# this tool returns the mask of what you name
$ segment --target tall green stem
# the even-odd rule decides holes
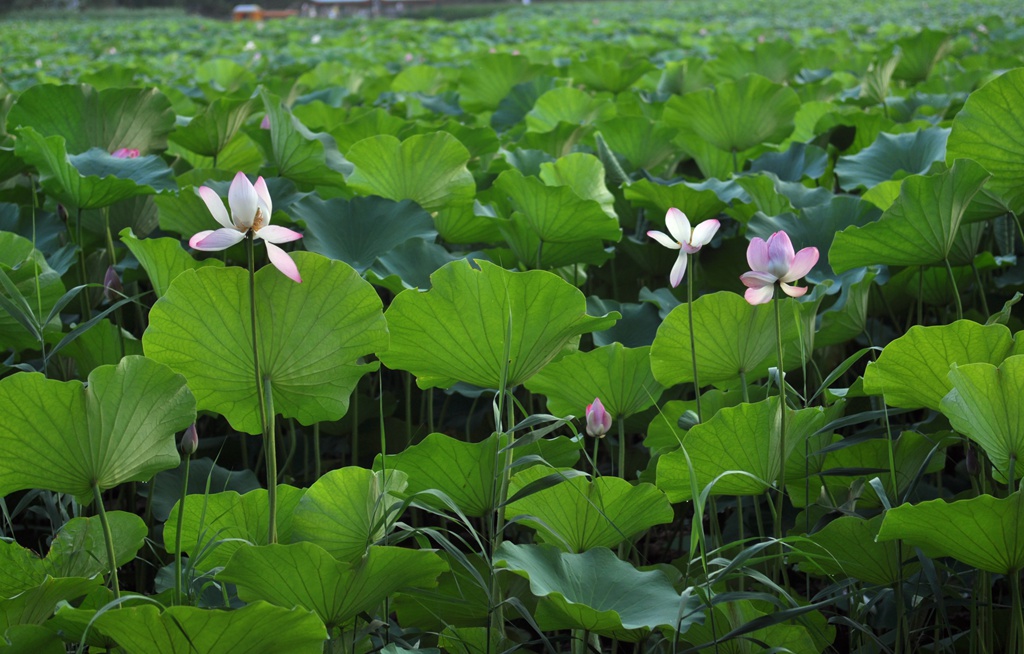
[[[944,262],[952,287],[956,310],[957,320],[961,320],[963,316],[962,306],[957,284],[953,271],[948,259],[947,257]]]
[[[183,605],[182,578],[182,560],[181,540],[182,536],[184,512],[189,478],[191,455],[186,455],[185,460],[184,475],[178,508],[177,524],[175,538],[175,605]]]
[[[117,571],[117,567],[112,534],[103,503],[98,483],[92,483],[93,496],[97,509],[103,531],[106,548],[111,587],[115,600],[120,598],[120,592]]]
[[[245,239],[249,276],[251,332],[253,352],[254,374],[266,463],[269,512],[270,521],[268,535],[268,544],[277,543],[276,513],[276,502],[277,496],[276,444],[267,409],[267,401],[259,358],[259,346],[257,324],[257,312],[255,288],[255,267],[253,245],[254,233],[250,230],[246,235]]]
[[[696,403],[696,411],[698,418],[698,423],[702,423],[703,419],[701,403],[701,396],[696,354],[693,313],[693,268],[692,265],[687,278],[687,296],[688,322],[691,354],[693,381]]]
[[[780,469],[778,481],[776,512],[774,523],[774,536],[781,546],[783,513],[785,493],[786,473],[786,415],[787,411],[786,396],[786,383],[784,377],[784,357],[782,333],[780,300],[778,287],[773,300],[776,328],[776,339],[778,363],[779,387],[779,461]],[[781,557],[783,553],[780,548],[780,570],[784,573],[785,565]]]
[[[626,478],[625,469],[626,451],[627,447],[625,430],[624,425],[624,416],[620,415],[617,419],[618,453],[618,462],[617,471],[618,475],[624,479]]]
[[[1021,651],[1024,647],[1024,612],[1022,612],[1022,603],[1020,577],[1020,570],[1015,570],[1010,573],[1011,601],[1011,632],[1014,637],[1009,641],[1011,649],[1007,651]]]

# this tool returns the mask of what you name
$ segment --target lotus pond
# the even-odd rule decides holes
[[[150,19],[0,21],[0,649],[5,652],[251,653],[750,652],[1024,652],[1021,581],[1024,558],[1024,329],[1019,302],[1024,283],[1024,7],[1015,2],[697,2],[539,4],[468,21],[284,21],[234,24],[170,14]]]

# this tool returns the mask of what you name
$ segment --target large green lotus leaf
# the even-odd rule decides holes
[[[448,251],[444,246],[419,238],[414,238],[404,242],[378,258],[371,268],[364,273],[366,279],[372,284],[386,288],[396,295],[406,289],[417,288],[426,290],[430,288],[430,275],[444,265],[459,258]]]
[[[108,573],[106,543],[99,517],[77,517],[66,523],[51,544],[49,553],[43,561],[46,573],[54,577],[91,577]],[[117,565],[122,566],[132,561],[144,544],[149,529],[142,518],[134,514],[121,511],[111,511],[107,514]]]
[[[6,652],[31,652],[35,654],[66,654],[67,650],[63,639],[46,627],[32,624],[33,625],[15,625],[8,628],[3,634],[4,642],[7,646],[0,649]]]
[[[269,265],[256,272],[256,304],[261,375],[272,387],[274,411],[307,425],[342,418],[349,407],[349,397],[359,379],[377,365],[360,363],[361,358],[387,346],[387,330],[378,293],[347,264],[329,260],[316,254],[299,252],[292,255],[304,280],[298,285]],[[165,363],[185,376],[201,410],[212,410],[224,415],[235,429],[252,434],[261,433],[253,365],[248,273],[242,268],[202,268],[179,273],[165,295],[153,307],[143,341],[146,356]],[[217,365],[211,366],[211,357],[216,357]]]
[[[117,365],[124,355],[143,355],[142,343],[120,327],[109,320],[102,320],[80,334],[62,350],[62,354],[74,360],[78,376],[86,376],[97,367],[104,365]],[[55,333],[48,337],[48,343],[58,344],[64,335]]]
[[[458,560],[445,552],[439,552],[439,556],[448,564],[449,570],[439,576],[437,586],[428,590],[398,593],[392,598],[391,607],[402,624],[415,625],[419,628],[439,631],[450,625],[460,627],[483,627],[488,624],[489,590],[488,586],[489,564],[480,554],[470,553],[460,554]],[[526,592],[526,581],[518,577],[499,576],[497,580],[499,587],[520,595]]]
[[[397,201],[411,200],[430,212],[453,206],[472,204],[476,188],[473,176],[467,167],[471,154],[459,140],[447,132],[435,132],[428,134],[414,135],[403,141],[391,135],[382,135],[364,139],[354,144],[346,154],[356,169],[348,178],[348,185],[360,194],[375,195]]]
[[[0,578],[0,598],[11,598],[22,592],[39,585],[45,580],[46,572],[43,562],[35,553],[12,540],[0,540],[0,569],[4,570]]]
[[[828,255],[832,268],[838,273],[858,267],[877,264],[904,266],[939,264],[947,259],[954,245],[964,213],[972,198],[978,193],[989,178],[988,173],[973,161],[962,159],[956,161],[950,170],[931,176],[910,176],[903,181],[898,199],[878,221],[861,226],[852,226],[836,235]]]
[[[58,200],[68,206],[84,210],[106,207],[133,196],[149,194],[174,187],[172,172],[159,156],[151,155],[130,159],[117,158],[98,148],[89,150],[82,154],[69,156],[62,136],[44,137],[30,127],[19,128],[19,137],[16,143],[17,155],[39,170],[41,185]]]
[[[498,225],[493,219],[495,213],[491,207],[485,207],[478,201],[468,205],[461,205],[445,208],[438,211],[434,217],[434,223],[437,230],[444,242],[457,244],[500,243],[502,238]]]
[[[310,195],[292,206],[290,214],[293,219],[304,222],[307,228],[303,242],[306,249],[347,263],[362,274],[380,258],[408,240],[415,238],[433,240],[437,233],[430,215],[409,199],[398,202],[378,197],[356,197],[349,200],[338,198],[325,201],[314,195]]]
[[[572,240],[551,242],[542,240],[529,218],[520,212],[512,212],[511,219],[498,218],[493,221],[516,259],[505,264],[515,268],[515,262],[526,268],[542,270],[550,270],[570,267],[577,264],[600,266],[613,256],[613,250],[610,246],[606,249],[604,239],[592,237],[580,240]],[[562,197],[569,199],[570,205],[557,206],[556,224],[566,225],[573,216],[572,204],[593,219],[597,214],[588,210],[596,207],[581,207],[579,198],[566,189],[569,194]],[[542,195],[535,199],[542,204],[547,198]]]
[[[862,274],[844,282],[839,299],[825,311],[820,314],[821,322],[814,341],[816,347],[820,348],[847,342],[864,333],[867,327],[869,298],[876,274],[865,270]]]
[[[546,395],[549,412],[558,415],[584,415],[586,407],[598,397],[613,418],[626,417],[644,410],[656,403],[664,389],[654,378],[651,368],[650,347],[626,348],[617,342],[585,353],[577,351],[549,364],[525,384],[531,392]]]
[[[598,129],[610,148],[618,155],[623,156],[633,169],[652,169],[665,162],[676,154],[676,149],[672,142],[677,132],[662,122],[653,122],[642,116],[620,116],[599,124]]]
[[[501,102],[491,118],[490,125],[496,130],[501,132],[520,124],[534,107],[538,99],[545,93],[557,87],[557,81],[551,76],[541,76],[515,85]]]
[[[0,295],[25,311],[36,325],[45,320],[56,303],[63,295],[65,290],[59,273],[50,268],[41,252],[33,248],[31,241],[11,232],[0,232],[0,270],[14,285],[20,297],[12,298],[5,287],[0,286]],[[0,352],[9,349],[20,350],[39,346],[39,340],[8,312],[0,310]],[[61,328],[59,316],[44,327],[44,332],[57,332]]]
[[[179,460],[174,435],[195,421],[195,400],[185,384],[185,379],[165,366],[144,357],[125,357],[117,366],[100,366],[89,375],[87,387],[78,381],[63,382],[47,379],[40,373],[18,373],[0,381],[0,404],[7,407],[0,415],[0,496],[22,489],[37,488],[73,494],[85,503],[91,501],[93,484],[104,490],[128,481],[145,481],[160,470],[175,467]]]
[[[208,457],[197,458],[193,456],[189,463],[188,493],[201,495],[231,490],[243,494],[261,488],[254,471],[248,469],[231,471],[217,464]],[[140,490],[140,495],[149,498],[152,514],[157,521],[166,522],[171,510],[180,499],[182,486],[185,480],[184,464],[177,468],[161,472],[154,479],[153,483]]]
[[[993,80],[971,94],[954,119],[946,153],[947,162],[960,158],[970,158],[977,162],[993,175],[987,188],[998,193],[1012,210],[1019,215],[1024,211],[1024,68],[1015,68]]]
[[[165,149],[167,145],[167,136],[174,130],[175,116],[168,99],[156,89],[117,88],[98,91],[87,85],[61,85],[39,84],[30,87],[20,94],[7,116],[7,131],[15,134],[18,127],[29,127],[44,137],[60,136],[66,139],[67,153],[80,153],[95,147],[111,153],[121,148],[136,149],[144,155]]]
[[[617,112],[615,106],[606,95],[594,97],[574,87],[558,87],[547,91],[537,99],[533,107],[525,117],[527,130],[531,132],[543,133],[554,132],[561,122],[577,127],[590,125],[613,118]]]
[[[385,461],[387,469],[405,472],[408,476],[407,494],[412,495],[435,490],[444,493],[468,517],[482,517],[494,508],[496,470],[498,466],[498,437],[494,434],[479,442],[465,442],[440,433],[432,433],[416,444],[405,449],[400,453],[386,456]],[[427,494],[417,496],[416,501],[443,510],[450,510],[446,503]],[[374,468],[381,467],[378,459]]]
[[[473,65],[461,68],[462,72],[458,89],[460,106],[468,113],[476,113],[494,110],[516,85],[530,80],[543,72],[544,67],[532,64],[528,58],[504,53],[492,53],[473,57]]]
[[[984,325],[968,320],[959,320],[948,325],[934,326],[914,326],[904,335],[888,344],[875,362],[868,365],[864,377],[864,391],[869,394],[881,394],[890,406],[905,408],[928,408],[939,411],[941,401],[953,387],[948,376],[951,364],[962,365],[976,363],[1000,364],[1012,351],[1014,343],[1010,330],[1001,324]]]
[[[900,39],[897,43],[900,50],[900,57],[893,74],[894,79],[908,82],[912,85],[925,81],[930,75],[934,67],[948,52],[951,46],[952,36],[948,33],[928,29],[924,29],[916,34]]]
[[[747,75],[737,80],[724,82],[712,88],[703,89],[672,98],[666,103],[663,119],[669,126],[680,128],[697,135],[699,139],[722,151],[741,152],[765,143],[780,143],[793,131],[795,116],[800,106],[800,99],[792,88],[775,83],[759,75]]]
[[[215,610],[186,606],[172,606],[163,611],[150,604],[126,607],[104,613],[95,619],[94,628],[113,639],[131,654],[277,654],[284,652],[299,654],[322,654],[327,631],[322,621],[313,613],[296,608],[288,609],[257,601],[237,610]]]
[[[182,248],[179,240],[171,238],[152,238],[140,239],[133,234],[131,228],[126,228],[120,232],[121,240],[135,256],[145,271],[152,285],[157,298],[164,297],[173,279],[186,270],[196,270],[205,266],[223,267],[224,263],[219,259],[211,258],[200,261],[195,260]]]
[[[382,135],[388,135],[400,137],[409,131],[411,123],[389,113],[385,110],[380,108],[374,108],[359,114],[352,113],[349,119],[331,128],[329,133],[334,137],[341,152],[346,154],[353,144],[366,138]],[[310,104],[294,108],[296,112]]]
[[[641,572],[606,548],[598,548],[579,554],[562,552],[552,546],[518,545],[505,541],[495,553],[494,558],[507,569],[529,579],[531,592],[536,596],[544,598],[551,604],[543,620],[537,615],[539,626],[543,629],[579,628],[605,635],[626,630],[650,630],[665,627],[684,633],[693,623],[703,620],[703,613],[697,609],[697,597],[683,597],[675,590],[667,577],[660,571]]]
[[[577,82],[597,91],[620,93],[624,91],[654,67],[646,57],[629,56],[625,51],[615,52],[604,51],[605,56],[590,56],[585,59],[573,61],[569,69],[570,76]],[[620,54],[625,56],[616,57]]]
[[[703,221],[718,216],[726,205],[712,189],[696,189],[683,182],[669,185],[659,184],[648,179],[643,179],[624,187],[625,198],[635,205],[654,210],[654,214],[648,214],[648,221],[664,229],[665,223],[665,216],[669,208],[677,208],[684,212],[693,226]]]
[[[829,158],[826,151],[816,146],[800,142],[795,142],[786,150],[782,152],[769,152],[759,157],[751,163],[751,172],[770,172],[777,176],[780,180],[788,182],[801,182],[805,177],[816,180],[825,173]]]
[[[269,159],[277,168],[277,174],[300,184],[310,186],[316,185],[338,187],[345,187],[344,173],[351,169],[338,150],[333,137],[324,133],[313,133],[288,111],[277,97],[264,90],[261,97],[270,123],[269,135],[270,145]]]
[[[795,75],[801,68],[805,55],[788,41],[778,40],[759,44],[750,49],[734,44],[724,45],[713,60],[708,63],[709,72],[715,76],[730,79],[738,79],[745,75],[753,73],[763,76],[777,83],[784,83]]]
[[[200,570],[209,570],[225,566],[237,549],[251,545],[266,545],[269,533],[269,515],[268,492],[262,488],[241,495],[234,491],[193,494],[187,496],[182,520],[181,551],[189,555],[193,564]],[[278,515],[278,540],[287,542],[292,536],[294,511],[307,490],[282,484],[277,487]],[[164,546],[168,553],[175,553],[175,528],[164,528]],[[180,508],[179,501],[171,510],[166,521],[166,525],[176,525]]]
[[[799,209],[823,205],[837,197],[825,188],[809,188],[798,182],[781,181],[773,172],[764,171],[756,174],[745,174],[737,179],[737,184],[747,192],[754,207],[766,215],[773,216]],[[737,214],[740,219],[743,214]]]
[[[188,238],[197,233],[214,227],[216,223],[211,223],[212,216],[205,203],[193,187],[183,186],[177,193],[171,192],[158,194],[153,199],[157,207],[159,228],[167,232],[172,232]],[[222,181],[230,181],[230,173],[222,173],[223,177]],[[204,184],[209,180],[205,179],[199,184]]]
[[[996,478],[1007,479],[1007,473],[1011,473],[1013,481],[1024,475],[1024,406],[1021,395],[1024,384],[1024,354],[1006,358],[998,367],[989,363],[953,364],[948,375],[953,388],[942,400],[940,406],[953,428],[969,437],[983,448],[995,469]],[[1015,470],[1010,470],[1011,460]]]
[[[194,117],[184,126],[180,126],[171,134],[170,139],[185,148],[197,154],[209,157],[217,157],[220,153],[235,136],[255,109],[256,104],[253,99],[241,100],[224,97],[215,100]]]
[[[356,561],[365,555],[368,548],[386,535],[399,516],[394,511],[400,502],[397,495],[405,491],[408,476],[403,472],[394,469],[379,473],[353,466],[329,471],[311,486],[295,509],[293,517],[293,541],[307,541],[323,547],[334,557],[343,561]]]
[[[606,174],[604,166],[598,157],[585,153],[573,153],[560,158],[553,162],[541,162],[538,177],[549,187],[566,186],[571,188],[579,197],[598,202],[608,216],[617,219],[614,207],[615,198],[608,189],[605,183]]]
[[[511,169],[502,173],[494,183],[495,192],[504,196],[512,209],[511,222],[520,223],[529,228],[544,243],[562,243],[595,239],[618,241],[622,237],[617,218],[608,214],[597,200],[582,196],[570,185],[549,186],[537,178],[524,176],[519,171]],[[592,155],[572,155],[586,157]]]
[[[413,372],[420,388],[447,387],[461,381],[485,388],[500,388],[504,379],[509,389],[522,384],[567,347],[574,347],[583,333],[608,329],[618,317],[617,313],[595,318],[586,314],[586,300],[581,292],[554,274],[542,271],[512,272],[485,261],[476,261],[480,269],[474,269],[467,260],[459,260],[446,265],[431,275],[432,289],[426,293],[410,290],[402,292],[393,301],[386,314],[391,337],[391,348],[378,354],[387,367]]]
[[[285,608],[300,607],[315,612],[330,630],[344,625],[363,612],[373,612],[377,606],[395,592],[405,588],[430,588],[437,585],[437,577],[448,568],[444,560],[432,551],[380,546],[370,547],[365,557],[351,562],[337,560],[323,548],[307,541],[293,544],[238,548],[225,569],[217,575],[217,579],[236,584],[240,598],[247,603],[262,600]]]
[[[801,571],[812,574],[843,578],[853,578],[872,584],[883,586],[891,586],[901,579],[901,561],[897,542],[877,542],[876,537],[884,516],[879,515],[872,519],[866,520],[856,516],[844,516],[832,521],[819,531],[807,536],[810,542],[798,540],[793,543],[794,553],[790,555],[798,560]],[[903,571],[904,577],[913,571]]]
[[[699,492],[723,473],[736,471],[748,474],[729,474],[717,479],[711,495],[754,495],[762,493],[773,485],[781,470],[779,454],[780,414],[777,396],[765,400],[721,409],[708,420],[691,428],[682,440],[682,449],[660,456],[657,465],[657,484],[673,503],[692,499],[690,464],[696,476],[696,487]],[[827,417],[822,407],[788,411],[786,427],[786,456],[802,447],[802,443],[825,424]]]
[[[519,516],[517,521],[535,529],[542,541],[572,552],[581,552],[600,547],[611,548],[655,525],[673,521],[674,513],[666,495],[653,485],[645,483],[634,485],[619,477],[598,477],[592,480],[578,476],[563,480],[555,485],[531,494],[506,506],[505,513],[508,519]],[[509,491],[510,496],[532,483],[559,471],[546,466],[534,466],[515,475],[510,482]]]
[[[900,176],[926,174],[934,162],[946,160],[946,143],[950,133],[948,128],[934,127],[910,133],[892,134],[883,132],[879,134],[877,140],[868,147],[853,155],[840,157],[834,169],[843,189],[850,190],[860,187],[867,189]]]
[[[1005,574],[1019,574],[1024,567],[1024,492],[1018,490],[1006,498],[997,498],[987,495],[949,503],[939,499],[912,505],[905,504],[886,511],[878,536],[879,541],[901,539],[907,544],[920,548],[931,557],[949,556],[978,569]]]
[[[768,367],[777,364],[774,308],[771,303],[752,306],[739,294],[719,292],[702,296],[693,302],[693,315],[698,373],[701,384],[716,384],[738,380],[742,373],[752,380],[765,373]],[[683,303],[672,310],[660,325],[651,350],[651,364],[655,379],[667,388],[694,380],[687,305]],[[795,300],[783,299],[781,310],[784,347],[794,353],[798,342],[797,321],[792,318]],[[787,366],[796,366],[787,355]]]
[[[8,627],[16,625],[41,625],[52,616],[59,603],[72,601],[85,595],[102,582],[101,576],[91,578],[79,578],[75,577],[63,578],[46,577],[41,583],[9,599],[0,599],[0,633],[4,632]]]

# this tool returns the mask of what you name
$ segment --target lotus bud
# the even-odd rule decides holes
[[[192,424],[184,433],[180,441],[179,447],[184,455],[189,456],[195,453],[198,447],[198,436],[195,424]]]
[[[62,222],[66,224],[68,221],[69,217],[67,209],[63,204],[57,204],[57,212],[58,216]]]
[[[109,266],[105,274],[103,282],[104,289],[103,294],[105,300],[110,302],[120,298],[123,294],[123,286],[120,278],[116,270],[113,266]]]
[[[271,123],[268,115],[264,115],[264,116],[260,124],[261,129],[269,130],[271,127]]]
[[[587,406],[586,411],[586,432],[591,436],[597,438],[601,438],[611,429],[612,417],[606,410],[599,398],[595,398],[594,402]]]

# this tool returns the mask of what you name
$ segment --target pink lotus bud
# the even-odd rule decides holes
[[[103,282],[104,289],[103,294],[105,301],[112,302],[123,297],[123,286],[120,278],[117,272],[113,266],[109,266],[105,274]]]
[[[138,149],[120,148],[112,153],[112,156],[117,158],[124,159],[136,158],[139,157],[140,153]]]
[[[60,220],[66,224],[68,221],[69,217],[67,209],[63,204],[57,204],[57,213]]]
[[[195,453],[198,447],[198,436],[195,424],[192,424],[184,433],[180,441],[179,447],[186,456],[190,456]]]
[[[412,62],[414,58],[412,54],[410,53],[406,53],[405,57],[405,61],[408,62]]]
[[[270,120],[268,115],[265,115],[262,120],[260,124],[260,128],[263,129],[270,130],[271,126]]]
[[[591,437],[601,438],[611,429],[612,417],[605,409],[599,398],[595,398],[594,402],[587,406],[586,411],[586,431]]]

